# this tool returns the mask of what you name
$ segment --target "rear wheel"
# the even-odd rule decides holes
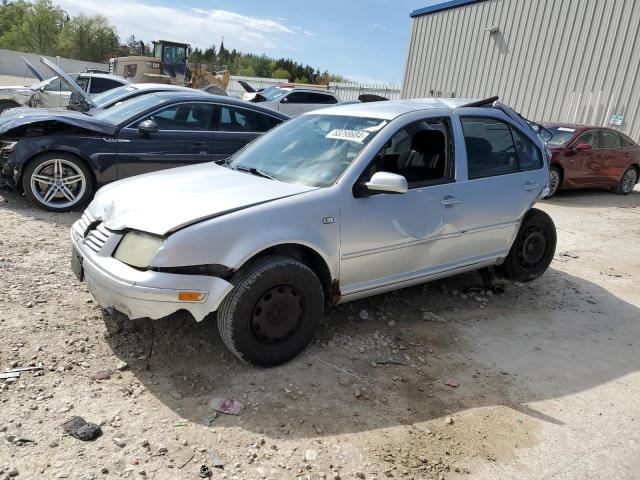
[[[556,194],[560,187],[562,183],[562,173],[557,166],[550,167],[549,180],[549,192],[545,198],[551,198]]]
[[[298,355],[311,340],[322,317],[324,306],[324,298],[322,286],[316,275],[305,265],[289,257],[269,256],[257,260],[239,272],[231,281],[235,287],[222,302],[218,311],[218,326],[222,340],[229,349],[242,360],[255,365],[268,367],[277,365],[287,361]]]
[[[82,160],[70,154],[59,152],[53,152],[41,155],[29,163],[22,174],[22,183],[25,194],[35,204],[44,209],[57,212],[69,211],[82,206],[88,202],[93,190],[93,180],[90,172]]]
[[[524,217],[518,234],[505,261],[499,268],[500,272],[509,280],[520,282],[529,282],[535,280],[545,272],[549,266],[555,253],[557,239],[555,226],[549,215],[537,209],[531,209]]]
[[[11,108],[19,107],[20,105],[17,103],[13,101],[9,100],[4,100],[6,101],[0,101],[0,114],[7,110]]]
[[[634,166],[630,166],[623,174],[619,183],[614,189],[614,192],[621,195],[627,195],[631,193],[635,187],[638,181],[638,169]]]

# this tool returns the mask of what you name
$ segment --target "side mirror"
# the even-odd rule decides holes
[[[281,101],[281,103],[290,103],[290,101],[288,97],[284,97]]]
[[[408,190],[408,184],[406,179],[404,176],[387,172],[378,172],[373,175],[369,181],[364,184],[367,190],[371,192],[380,192],[402,194],[406,193]]]
[[[154,120],[150,119],[141,122],[138,126],[138,133],[142,135],[147,135],[159,132],[158,126]]]
[[[594,148],[589,144],[578,144],[577,146],[576,144],[575,150],[580,151],[590,151]]]

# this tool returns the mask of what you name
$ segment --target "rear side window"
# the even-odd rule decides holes
[[[635,142],[634,142],[630,139],[627,137],[623,135],[620,135],[621,140],[622,144],[622,148],[628,148],[636,146]]]
[[[121,86],[121,84],[115,81],[108,79],[97,77],[93,77],[91,80],[90,90],[90,94],[96,94],[104,92]]]
[[[316,104],[334,104],[338,101],[331,95],[320,93],[307,93],[309,103]]]
[[[268,115],[250,110],[222,105],[220,109],[219,131],[236,132],[256,132],[261,133],[267,131],[281,123],[281,121]]]
[[[284,98],[283,101],[285,100],[287,101],[284,103],[298,104],[314,103],[309,101],[309,95],[305,92],[293,92]]]
[[[465,117],[461,119],[463,128],[467,153],[469,179],[474,179],[507,174],[522,171],[538,169],[543,167],[542,155],[539,149],[529,138],[506,123],[496,119],[483,117]]]

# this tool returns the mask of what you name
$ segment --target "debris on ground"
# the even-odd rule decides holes
[[[209,427],[212,425],[217,415],[213,414],[211,415],[206,415],[201,418],[202,424],[208,427]]]
[[[207,478],[211,477],[212,473],[210,469],[205,465],[203,465],[200,467],[199,476],[201,478]]]
[[[93,379],[97,381],[107,380],[110,379],[113,374],[112,370],[106,369],[108,370],[102,370],[93,375]]]
[[[99,437],[103,433],[99,425],[93,423],[87,422],[82,417],[76,416],[64,423],[62,425],[64,432],[82,441],[90,441]]]
[[[211,450],[208,451],[210,458],[211,456],[212,467],[215,468],[222,469],[224,468],[224,464],[221,459],[215,451]]]
[[[368,320],[369,318],[369,313],[366,311],[368,310],[361,310],[359,313],[359,318],[362,320]]]
[[[443,382],[446,385],[451,387],[456,388],[460,386],[460,382],[458,380],[451,378],[447,378],[449,379],[444,379]]]
[[[208,401],[208,405],[213,409],[221,413],[232,415],[238,415],[242,412],[244,408],[244,404],[237,400],[233,399],[218,398],[214,398]]]
[[[317,451],[312,449],[308,449],[310,450],[306,450],[305,454],[305,458],[304,456],[306,462],[315,462],[317,459]]]
[[[441,323],[446,323],[446,320],[441,316],[433,312],[425,310],[423,310],[422,320],[427,321]]]

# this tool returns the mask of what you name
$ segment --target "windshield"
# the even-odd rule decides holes
[[[111,124],[119,124],[155,106],[160,106],[168,101],[164,98],[154,94],[149,94],[133,98],[116,105],[109,109],[101,110],[95,113],[94,117],[99,118]]]
[[[134,87],[127,85],[108,90],[93,97],[94,102],[98,108],[103,108],[106,104],[110,103],[114,100],[127,95],[138,90]]]
[[[279,99],[291,91],[275,87],[271,87],[259,93],[265,98],[270,101]]]
[[[553,137],[546,143],[551,147],[563,147],[567,145],[576,132],[576,128],[564,127],[558,126],[560,127],[546,127],[553,133]]]
[[[230,168],[241,170],[255,170],[261,174],[283,182],[300,184],[316,187],[324,187],[333,184],[362,150],[388,122],[379,119],[334,115],[303,115],[285,123],[256,140],[232,157],[229,163]]]

